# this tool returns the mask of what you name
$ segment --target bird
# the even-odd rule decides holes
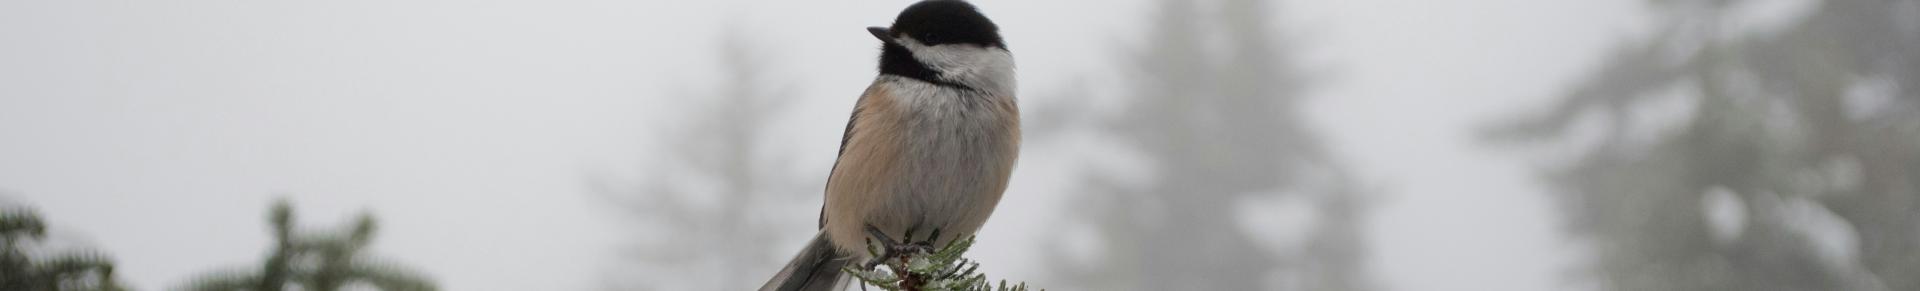
[[[813,291],[845,289],[850,278],[840,270],[847,266],[871,268],[887,256],[869,254],[869,243],[886,252],[935,249],[975,234],[989,219],[1007,187],[1018,157],[1021,138],[1014,61],[997,25],[970,3],[962,0],[922,0],[903,9],[890,26],[866,28],[881,44],[877,75],[857,101],[842,135],[838,155],[827,179],[824,202],[818,218],[818,232],[760,291]]]

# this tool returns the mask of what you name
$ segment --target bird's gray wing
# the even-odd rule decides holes
[[[832,177],[838,166],[840,157],[844,155],[848,142],[851,138],[856,124],[861,115],[864,101],[867,97],[867,93],[863,93],[857,100],[847,123],[843,131],[843,136],[840,144],[838,148],[834,164],[830,171],[828,176],[827,185],[831,185]],[[823,202],[818,221],[818,227],[823,228],[826,222],[825,213],[825,199]],[[825,191],[823,188],[823,196]],[[867,91],[872,93],[872,90]]]

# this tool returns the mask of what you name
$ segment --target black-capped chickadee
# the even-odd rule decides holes
[[[872,27],[868,30],[883,43],[877,77],[858,100],[843,136],[838,158],[829,177],[817,236],[760,290],[799,291],[842,290],[849,281],[840,269],[853,263],[872,267],[868,246],[869,239],[888,250],[939,247],[974,234],[990,216],[1007,186],[1018,155],[1020,132],[1013,58],[994,24],[969,3],[958,0],[925,0],[907,7],[890,27]]]

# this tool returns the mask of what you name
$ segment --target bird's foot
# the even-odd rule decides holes
[[[877,255],[870,259],[864,266],[869,270],[882,264],[889,259],[901,259],[903,262],[914,255],[922,253],[930,254],[936,251],[931,242],[939,237],[939,230],[935,229],[927,240],[911,241],[897,241],[869,224],[866,229],[870,236],[869,240],[870,248],[874,248],[873,244],[877,243]],[[908,231],[908,239],[912,238],[912,231]]]

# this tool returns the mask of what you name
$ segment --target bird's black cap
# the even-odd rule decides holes
[[[973,5],[961,0],[925,0],[909,6],[897,18],[891,27],[870,27],[869,31],[883,42],[879,69],[881,74],[906,77],[953,88],[973,89],[965,85],[941,78],[938,71],[914,57],[914,53],[893,39],[904,34],[926,45],[958,44],[1007,49],[998,31],[998,27],[978,11]]]
[[[956,0],[925,0],[907,7],[896,19],[892,27],[884,30],[872,29],[876,36],[883,34],[891,36],[907,35],[928,45],[951,44],[974,44],[986,47],[1006,48],[997,26],[974,6],[966,1]]]

